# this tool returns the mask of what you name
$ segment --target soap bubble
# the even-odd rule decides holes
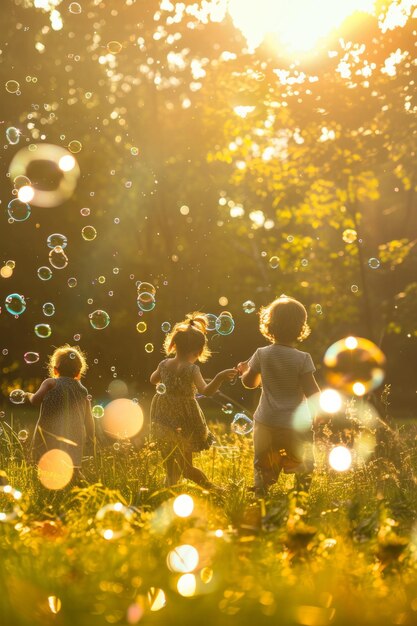
[[[6,138],[8,142],[10,145],[14,145],[18,144],[21,135],[20,130],[14,127],[10,127],[6,129]]]
[[[82,236],[85,241],[92,241],[96,238],[97,234],[96,230],[93,226],[89,225],[84,227],[83,227],[81,232]]]
[[[269,264],[272,269],[277,269],[279,266],[280,261],[279,257],[275,256],[272,256],[269,260]]]
[[[47,246],[51,249],[53,249],[57,247],[62,247],[60,248],[65,249],[68,243],[67,238],[65,235],[58,233],[54,233],[50,235],[49,235],[47,239]]]
[[[73,140],[69,142],[68,146],[68,150],[73,154],[78,153],[82,150],[82,143],[77,140]]]
[[[59,176],[56,175],[59,162],[62,157],[69,154],[65,148],[51,144],[39,143],[22,148],[15,154],[9,166],[10,178],[15,181],[21,177],[25,177],[29,168],[36,167],[37,175],[36,186],[32,188],[34,192],[33,205],[41,207],[55,207],[71,197],[76,187],[80,172],[79,166],[76,162],[73,168],[66,172],[59,169]],[[56,183],[51,189],[51,181]]]
[[[161,382],[156,385],[156,393],[160,395],[162,395],[166,393],[166,387],[164,383]]]
[[[75,14],[79,14],[82,12],[82,8],[80,4],[76,2],[71,2],[68,8],[69,12]]]
[[[16,293],[14,293],[7,296],[5,300],[5,307],[8,312],[12,315],[16,316],[20,316],[26,309],[26,304],[24,296],[20,295]]]
[[[27,364],[33,364],[39,361],[40,355],[39,357],[39,353],[33,352],[26,352],[24,355],[24,359]]]
[[[146,322],[141,321],[136,324],[136,328],[139,333],[143,333],[146,332],[147,328],[147,326]]]
[[[145,312],[148,312],[154,309],[156,304],[154,295],[150,293],[146,292],[141,292],[138,296],[137,298],[137,302],[139,309]]]
[[[137,404],[126,398],[118,398],[107,404],[104,410],[104,414],[102,421],[103,430],[106,434],[115,439],[127,439],[135,436],[141,429],[143,425],[143,413],[141,407]]]
[[[94,418],[98,419],[102,418],[104,414],[104,410],[103,406],[99,405],[96,405],[92,407],[92,414]]]
[[[242,413],[237,413],[234,417],[231,426],[231,431],[239,435],[246,435],[253,431],[253,421],[249,417]]]
[[[371,269],[378,269],[380,266],[380,260],[376,258],[373,257],[368,260],[368,264]]]
[[[255,311],[256,307],[254,302],[250,300],[246,300],[242,305],[242,306],[244,313],[249,314],[253,313]]]
[[[90,323],[93,328],[99,330],[105,329],[109,325],[110,321],[110,317],[106,311],[102,310],[97,310],[89,315]]]
[[[48,338],[51,336],[52,332],[51,326],[48,324],[39,324],[35,325],[34,331],[37,337],[42,338]]]
[[[80,209],[81,216],[86,217],[90,215],[90,209],[87,207]]]
[[[381,385],[384,379],[385,357],[380,348],[368,339],[357,337],[348,337],[338,341],[330,346],[327,350],[324,357],[325,373],[326,379],[332,387],[357,395],[363,395],[375,389]]]
[[[344,446],[335,446],[331,451],[329,455],[329,463],[331,467],[335,470],[340,472],[345,471],[349,469],[352,463],[352,455],[349,449]]]
[[[5,83],[5,87],[7,92],[13,94],[15,94],[20,91],[20,83],[14,80],[10,80]]]
[[[53,303],[49,302],[48,302],[43,305],[43,312],[45,316],[53,316],[55,312],[55,307]]]
[[[352,229],[345,229],[343,232],[342,237],[343,241],[350,244],[357,240],[357,234],[356,230]]]
[[[148,293],[154,296],[155,296],[156,292],[156,290],[155,286],[150,283],[141,281],[138,281],[137,285],[137,289],[138,295],[144,292]]]
[[[98,281],[100,284],[104,284],[106,282],[106,278],[104,276],[100,276],[98,277]]]
[[[351,286],[351,289],[352,293],[357,293],[359,291],[359,287],[355,284]]]
[[[51,279],[52,275],[53,274],[51,269],[47,266],[43,266],[38,268],[37,273],[38,276],[41,280],[46,281]]]
[[[231,414],[233,411],[233,407],[232,403],[227,403],[223,405],[222,408],[223,413],[227,414]]]
[[[19,430],[18,435],[18,440],[22,443],[26,442],[29,436],[29,432],[25,429],[21,429],[23,430]]]
[[[215,326],[216,331],[221,335],[228,335],[232,333],[235,325],[233,320],[230,316],[223,313],[217,318]]]
[[[68,258],[65,253],[61,246],[55,246],[49,253],[49,261],[52,267],[56,269],[64,269],[68,264]]]
[[[208,323],[207,327],[206,328],[207,331],[212,331],[216,330],[216,328],[217,316],[211,313],[207,313],[206,316]]]
[[[131,524],[134,518],[134,511],[119,502],[104,505],[96,514],[95,519],[95,526],[100,535],[107,540],[117,539],[129,533],[132,529]]]
[[[8,213],[10,218],[14,221],[20,222],[25,221],[30,217],[31,213],[31,208],[28,203],[24,202],[17,198],[15,198],[9,202],[8,207]]]
[[[70,288],[73,288],[77,286],[77,279],[74,277],[69,277],[67,283]]]
[[[0,522],[4,523],[13,522],[18,518],[22,516],[23,513],[19,505],[19,502],[22,496],[21,492],[8,485],[0,485]]]
[[[109,53],[115,55],[119,53],[122,49],[122,45],[120,42],[116,41],[111,41],[107,43],[107,49]]]
[[[170,332],[171,328],[171,324],[167,321],[166,321],[161,324],[161,330],[165,333],[166,333]]]
[[[10,392],[9,396],[9,400],[14,404],[22,404],[25,402],[26,398],[26,394],[23,390],[19,389],[15,389]]]
[[[151,343],[147,343],[145,346],[145,351],[148,353],[152,353],[154,349],[154,345]]]

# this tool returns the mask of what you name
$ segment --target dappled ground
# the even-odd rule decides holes
[[[376,450],[370,459],[343,473],[330,470],[326,459],[330,441],[325,436],[318,448],[318,466],[309,496],[301,494],[297,500],[292,493],[292,476],[283,477],[267,499],[258,501],[250,490],[252,445],[249,437],[221,433],[218,445],[200,456],[199,465],[227,491],[221,497],[186,482],[172,489],[163,488],[163,474],[157,451],[148,443],[137,451],[129,443],[99,448],[96,457],[86,458],[83,469],[86,482],[55,492],[44,489],[37,480],[35,468],[26,465],[21,442],[14,436],[12,459],[10,433],[2,438],[2,465],[6,470],[9,483],[23,495],[10,507],[11,494],[2,494],[2,511],[7,519],[0,526],[2,623],[17,626],[54,623],[79,625],[154,623],[166,624],[225,623],[267,623],[315,626],[331,624],[415,624],[417,607],[417,557],[414,522],[416,514],[415,475],[417,468],[414,427],[410,425],[400,429],[379,425]]]

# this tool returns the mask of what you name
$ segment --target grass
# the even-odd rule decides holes
[[[292,492],[293,477],[283,475],[266,500],[257,500],[247,487],[252,484],[252,440],[223,432],[218,446],[198,456],[196,461],[213,480],[227,489],[222,499],[188,482],[171,489],[163,488],[163,473],[157,451],[148,443],[136,451],[129,443],[100,448],[95,457],[86,458],[83,469],[87,483],[54,492],[45,490],[38,481],[35,469],[25,460],[25,447],[10,428],[4,427],[0,452],[1,464],[10,484],[21,492],[20,515],[11,522],[0,524],[0,613],[4,626],[32,626],[48,624],[87,626],[110,624],[254,624],[271,624],[316,626],[339,625],[415,624],[417,620],[417,553],[413,526],[416,515],[416,474],[415,427],[392,428],[379,426],[376,450],[366,463],[357,463],[350,471],[338,473],[328,468],[324,447],[318,448],[318,465],[310,493],[296,500]],[[180,545],[191,545],[198,551],[199,563],[192,573],[170,571],[166,557]],[[173,512],[173,501],[180,493],[190,494],[195,504],[191,517],[181,518]],[[96,513],[106,505],[118,502],[129,508],[127,513],[111,511],[98,520]],[[6,508],[8,496],[0,496],[0,512]],[[104,538],[107,528],[113,528],[114,538]],[[187,559],[179,559],[179,569],[186,569]]]

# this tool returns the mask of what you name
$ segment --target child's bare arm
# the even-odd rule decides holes
[[[56,380],[53,378],[49,378],[44,380],[41,384],[39,388],[34,394],[27,392],[26,395],[27,400],[33,405],[40,405],[46,395],[56,384]]]
[[[157,368],[151,375],[150,378],[150,383],[155,385],[161,382],[160,369],[159,364]]]
[[[241,380],[244,387],[251,389],[259,387],[261,383],[261,376],[259,373],[255,372],[248,366],[244,371],[241,377]]]
[[[320,393],[320,389],[315,379],[313,372],[309,372],[301,376],[301,386],[305,396],[309,397],[317,393]]]
[[[220,372],[208,383],[203,378],[199,367],[195,367],[194,376],[194,382],[199,393],[206,396],[210,396],[214,394],[220,387],[222,383],[226,380],[231,380],[236,377],[237,371],[235,368],[227,369]]]

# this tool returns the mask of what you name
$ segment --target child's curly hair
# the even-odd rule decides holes
[[[260,332],[272,343],[276,342],[289,343],[306,339],[310,333],[310,329],[307,323],[307,312],[302,303],[283,294],[267,306],[260,309]]]
[[[60,376],[76,378],[84,375],[88,368],[85,355],[81,349],[77,346],[71,346],[68,344],[63,345],[63,346],[56,348],[52,355],[50,356],[48,364],[48,371],[50,376],[54,377],[57,371]]]
[[[198,353],[198,361],[205,362],[211,355],[211,351],[208,346],[207,339],[207,332],[208,320],[204,313],[198,312],[194,312],[187,315],[185,320],[176,324],[171,331],[166,335],[163,346],[165,354],[168,356],[177,354],[180,355],[186,355],[194,353]]]

